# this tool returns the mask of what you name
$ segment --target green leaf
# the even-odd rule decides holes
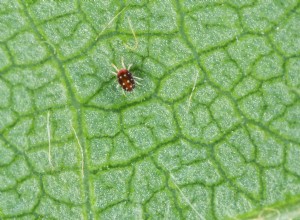
[[[216,0],[212,1],[180,0],[145,1],[141,0],[120,1],[22,0],[1,0],[0,5],[0,219],[213,219],[299,219],[300,195],[300,0],[295,0]],[[133,64],[131,70],[133,75],[142,79],[133,92],[122,92],[113,73],[112,63],[121,68],[123,57],[126,65]]]

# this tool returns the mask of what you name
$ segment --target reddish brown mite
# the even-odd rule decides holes
[[[132,91],[135,87],[135,83],[134,79],[132,75],[129,71],[130,70],[124,69],[120,69],[118,72],[117,76],[118,80],[119,83],[124,90],[128,91]]]
[[[125,91],[131,92],[135,87],[136,81],[135,83],[135,78],[140,79],[138,78],[133,76],[131,72],[129,72],[131,66],[133,66],[130,64],[127,69],[122,58],[122,66],[123,68],[119,70],[113,63],[112,66],[116,69],[117,73],[114,72],[115,75],[117,76],[118,82]]]

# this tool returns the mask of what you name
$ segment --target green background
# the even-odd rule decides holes
[[[0,219],[211,219],[300,219],[300,0],[130,0],[126,1],[106,0],[50,1],[0,0]],[[122,56],[126,65],[133,64],[131,72],[142,79],[133,92],[124,96],[113,74],[112,62],[120,68]],[[130,28],[130,22],[137,37],[137,43]]]

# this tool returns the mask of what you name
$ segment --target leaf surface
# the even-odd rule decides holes
[[[300,216],[300,55],[300,0],[249,1],[235,0],[198,1],[194,0],[130,1],[81,1],[1,0],[0,5],[0,219],[216,219],[247,219],[251,218],[278,219],[295,219]],[[123,94],[113,74],[112,62],[120,69],[122,57],[126,66],[133,64],[131,70],[134,76],[142,78],[132,93]]]

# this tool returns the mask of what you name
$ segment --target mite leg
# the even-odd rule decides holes
[[[124,62],[124,58],[122,56],[121,61],[123,69],[126,69]]]
[[[119,69],[113,64],[111,64],[114,69],[118,72],[119,72]]]
[[[129,64],[127,70],[128,68],[128,72],[129,71],[132,65],[133,64]]]

